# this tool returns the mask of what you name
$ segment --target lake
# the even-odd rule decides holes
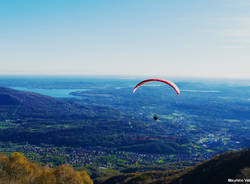
[[[71,92],[82,91],[86,91],[89,89],[47,89],[33,88],[17,87],[10,87],[13,89],[24,91],[34,92],[37,93],[53,97],[60,98],[77,98],[77,96],[70,95]]]

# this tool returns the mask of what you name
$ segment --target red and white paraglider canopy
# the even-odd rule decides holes
[[[170,81],[162,79],[149,79],[142,81],[135,86],[133,90],[133,92],[134,94],[137,89],[138,88],[144,84],[146,83],[155,81],[162,82],[169,85],[170,86],[176,91],[177,95],[181,94],[180,93],[180,91],[176,84]]]

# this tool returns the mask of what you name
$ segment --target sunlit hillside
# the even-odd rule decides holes
[[[132,173],[116,176],[106,179],[100,180],[99,184],[153,184],[227,184],[229,180],[233,181],[237,179],[244,181],[239,183],[244,183],[247,178],[249,182],[250,174],[250,149],[246,149],[239,151],[232,151],[221,154],[216,156],[210,160],[204,162],[194,167],[189,167],[185,169],[181,170],[154,171],[145,172],[141,173]]]
[[[61,165],[55,168],[50,168],[47,166],[42,166],[37,163],[30,162],[21,153],[17,153],[17,152],[10,155],[9,157],[5,155],[0,155],[0,183],[3,184],[93,184],[93,182],[85,171],[76,171],[69,165]]]

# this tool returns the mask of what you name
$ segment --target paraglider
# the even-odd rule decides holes
[[[158,120],[158,116],[156,115],[154,115],[153,118],[155,121]]]
[[[178,96],[180,93],[180,91],[177,85],[174,83],[170,81],[162,79],[148,79],[143,81],[142,81],[135,86],[133,90],[133,92],[134,94],[136,90],[141,86],[146,83],[155,81],[162,82],[169,85],[170,86],[174,89]]]
[[[175,83],[172,82],[167,80],[154,78],[155,79],[150,79],[144,80],[139,83],[134,87],[133,92],[134,94],[136,90],[141,86],[146,83],[156,81],[164,83],[170,86],[174,89],[178,96],[180,93],[180,91],[178,87]],[[154,115],[153,118],[156,122],[159,118],[157,115]]]

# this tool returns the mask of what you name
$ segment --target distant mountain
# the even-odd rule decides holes
[[[58,100],[54,98],[36,93],[16,90],[9,88],[4,87],[0,87],[0,105],[15,105],[20,104],[28,106],[36,106],[55,105],[62,104],[62,101]]]
[[[22,117],[35,117],[39,118],[40,117],[44,118],[59,117],[70,117],[72,114],[80,116],[79,115],[83,116],[88,114],[88,107],[74,103],[67,102],[62,100],[32,92],[20,91],[4,87],[0,87],[0,113],[8,113],[8,118],[15,117],[15,118]],[[4,118],[2,115],[0,118]]]
[[[103,184],[133,184],[137,183],[150,184],[212,184],[223,184],[230,183],[229,180],[234,181],[244,181],[244,179],[250,179],[250,148],[239,151],[230,151],[220,155],[216,156],[210,160],[204,162],[199,165],[194,167],[190,167],[186,169],[177,171],[154,171],[139,173],[133,173],[120,175],[109,178],[101,182],[100,180],[96,183]]]

